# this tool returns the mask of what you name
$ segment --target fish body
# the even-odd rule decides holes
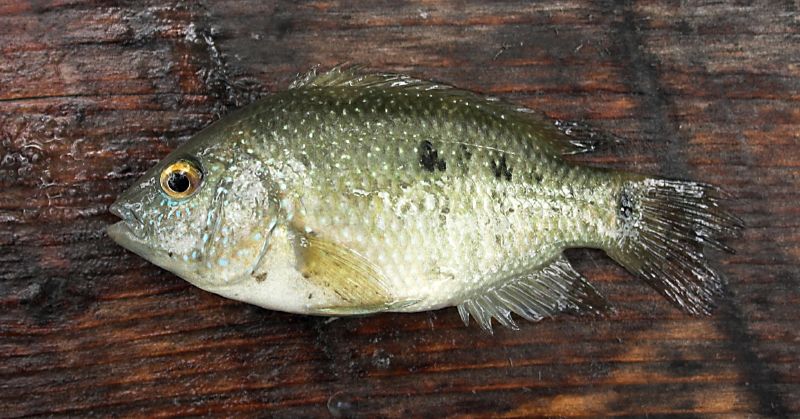
[[[532,321],[564,310],[603,311],[608,304],[562,255],[564,249],[575,247],[600,248],[688,312],[708,312],[723,281],[704,261],[703,245],[726,248],[718,239],[737,232],[741,222],[718,206],[717,190],[710,185],[667,180],[570,164],[562,157],[595,146],[598,136],[568,136],[551,121],[531,111],[451,87],[395,74],[360,74],[357,70],[336,68],[327,73],[307,75],[288,90],[263,99],[212,124],[151,169],[111,207],[124,220],[108,228],[110,236],[121,245],[207,291],[272,309],[304,314],[341,315],[389,311],[420,311],[457,305],[465,323],[471,315],[488,331],[492,320],[516,328],[511,312]]]

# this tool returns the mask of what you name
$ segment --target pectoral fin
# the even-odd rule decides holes
[[[519,329],[511,316],[512,312],[530,321],[537,321],[560,312],[570,310],[580,312],[588,312],[601,313],[611,308],[608,302],[574,269],[563,255],[560,255],[549,264],[527,274],[511,279],[506,282],[483,291],[458,305],[458,311],[464,323],[468,325],[470,314],[474,317],[481,328],[491,333],[492,329],[491,323],[493,318],[504,326],[514,329]]]
[[[387,286],[387,280],[374,264],[358,253],[340,244],[319,237],[312,233],[298,233],[295,246],[299,270],[307,280],[336,294],[341,300],[341,304],[331,306],[309,307],[313,311],[323,314],[338,315],[363,314],[389,310],[399,302],[394,300]]]

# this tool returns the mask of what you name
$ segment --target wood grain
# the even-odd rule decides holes
[[[306,417],[704,415],[727,417],[800,415],[800,221],[800,17],[797,2],[560,2],[304,1],[193,1],[9,0],[0,3],[0,416],[169,416],[192,415]],[[147,168],[217,117],[285,86],[300,72],[344,62],[361,63],[377,69],[406,72],[506,98],[561,118],[585,120],[629,139],[624,146],[579,160],[591,164],[716,183],[731,193],[730,208],[747,221],[744,237],[733,242],[737,255],[712,255],[731,284],[715,315],[701,318],[684,316],[597,251],[573,250],[567,255],[617,307],[617,313],[601,319],[564,316],[489,336],[460,324],[455,310],[334,320],[272,312],[206,294],[113,244],[103,230],[113,219],[106,207]]]

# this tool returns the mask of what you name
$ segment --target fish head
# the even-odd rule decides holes
[[[256,160],[238,152],[230,138],[203,132],[175,150],[149,170],[117,199],[109,210],[122,220],[108,227],[107,233],[115,242],[152,263],[173,273],[201,288],[212,291],[219,287],[228,286],[249,276],[266,252],[270,233],[276,222],[277,204],[270,197],[272,189],[267,168]]]

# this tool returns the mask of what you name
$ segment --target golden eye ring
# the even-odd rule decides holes
[[[203,177],[202,172],[197,164],[189,160],[182,159],[172,163],[163,169],[160,176],[160,185],[165,194],[174,199],[183,199],[187,198],[196,192],[200,187]]]

